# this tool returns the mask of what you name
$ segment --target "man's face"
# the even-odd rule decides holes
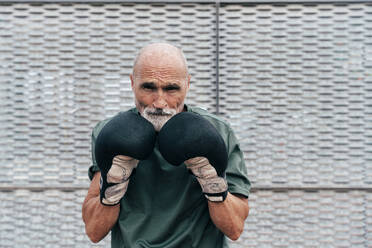
[[[135,97],[136,106],[141,115],[152,123],[157,131],[174,115],[184,110],[184,100],[189,89],[190,77],[187,73],[184,65],[178,61],[174,63],[161,61],[158,63],[152,59],[148,59],[138,64],[135,75],[130,75],[132,87]]]

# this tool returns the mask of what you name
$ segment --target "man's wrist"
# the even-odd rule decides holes
[[[129,178],[128,180],[121,183],[115,184],[111,184],[111,185],[104,181],[101,176],[100,185],[100,195],[101,203],[104,205],[109,206],[113,206],[119,204],[121,199],[123,198],[127,190],[127,189],[129,182]],[[102,185],[105,184],[105,186]]]
[[[220,193],[216,194],[212,194],[204,193],[205,197],[209,200],[207,201],[214,202],[224,202],[228,194],[228,191],[227,191]]]
[[[215,176],[217,177],[209,178],[200,178],[196,177],[199,183],[206,198],[210,201],[217,202],[221,202],[225,200],[227,195],[228,189],[228,187],[226,179],[221,177]]]

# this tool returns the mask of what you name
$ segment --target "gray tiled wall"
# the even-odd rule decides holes
[[[218,113],[230,122],[240,140],[253,188],[250,198],[251,211],[242,237],[231,247],[372,247],[372,204],[372,7],[371,3],[253,4],[221,4],[219,11],[219,55],[216,54],[216,9],[214,4],[182,3],[177,4],[141,3],[109,4],[53,3],[0,3],[0,247],[109,247],[110,236],[95,246],[85,237],[81,214],[81,206],[88,186],[87,169],[90,164],[90,132],[96,122],[134,104],[128,79],[133,59],[140,47],[150,42],[167,41],[182,47],[188,60],[192,79],[188,102]],[[216,75],[217,70],[219,74],[218,101]],[[214,67],[219,57],[219,68]]]

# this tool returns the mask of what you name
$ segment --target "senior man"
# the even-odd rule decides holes
[[[204,248],[228,247],[225,236],[237,241],[243,230],[245,220],[249,214],[248,198],[250,186],[242,153],[237,140],[229,125],[217,117],[199,108],[185,105],[184,101],[190,86],[190,77],[185,57],[180,49],[167,43],[154,43],[142,48],[136,58],[130,78],[136,107],[98,123],[92,131],[92,165],[89,169],[89,176],[92,181],[83,205],[82,214],[87,235],[95,243],[100,241],[111,231],[111,247]]]

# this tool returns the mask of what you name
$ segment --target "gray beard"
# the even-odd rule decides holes
[[[164,124],[172,117],[177,113],[176,109],[166,108],[168,109],[158,109],[150,107],[145,107],[142,114],[143,117],[153,124],[154,128],[156,131],[160,131]]]

